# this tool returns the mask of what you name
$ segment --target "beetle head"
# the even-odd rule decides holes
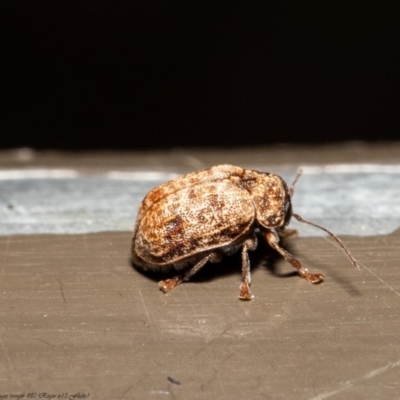
[[[274,174],[246,170],[246,173],[243,179],[244,184],[252,197],[256,213],[257,222],[262,226],[266,228],[282,228],[288,224],[292,215],[292,208],[290,191],[282,178]]]

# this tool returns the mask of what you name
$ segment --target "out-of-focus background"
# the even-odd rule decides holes
[[[178,5],[163,1],[134,1],[110,2],[100,1],[78,3],[32,2],[16,6],[8,5],[2,25],[4,46],[1,94],[0,148],[21,147],[69,149],[134,149],[191,146],[238,146],[290,142],[302,143],[350,140],[399,140],[400,117],[398,48],[400,13],[398,2],[384,1],[304,1],[300,2],[272,1],[221,4],[213,2],[190,3]]]
[[[0,126],[0,398],[173,399],[209,400],[264,399],[400,399],[400,203],[400,119],[399,50],[400,2],[384,1],[249,1],[240,3],[188,2],[179,6],[163,1],[96,2],[8,2],[0,27],[3,31]],[[281,243],[310,271],[326,274],[322,285],[310,285],[260,237],[258,249],[250,254],[254,300],[242,303],[238,298],[241,272],[241,252],[214,264],[208,264],[190,281],[165,294],[158,290],[157,280],[167,278],[142,274],[131,265],[132,230],[141,200],[151,188],[179,174],[224,163],[280,174],[290,185],[300,165],[304,169],[292,200],[296,213],[337,233],[361,266],[355,269],[336,243],[323,232],[304,224],[291,224],[300,234]]]

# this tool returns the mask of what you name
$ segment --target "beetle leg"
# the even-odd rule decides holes
[[[306,270],[308,269],[303,268],[300,262],[295,258],[288,252],[279,246],[279,235],[274,231],[272,230],[265,233],[265,237],[269,245],[283,256],[287,262],[289,262],[292,266],[298,270],[299,275],[303,278],[305,278],[308,282],[313,283],[317,283],[323,281],[324,275],[320,273],[311,273]]]
[[[253,250],[257,247],[257,237],[253,236],[248,239],[243,243],[242,252],[242,281],[240,287],[239,299],[244,300],[250,300],[255,297],[251,294],[249,287],[251,283],[250,260],[249,262],[248,251]]]
[[[205,265],[208,261],[213,262],[218,262],[221,258],[221,254],[215,252],[209,254],[203,258],[191,268],[183,275],[178,275],[170,279],[165,280],[158,283],[159,288],[165,293],[166,293],[184,281],[187,281]]]
[[[183,276],[182,275],[178,275],[174,277],[173,278],[161,281],[158,284],[159,288],[165,293],[166,293],[171,290],[176,286],[180,284],[183,280]]]
[[[294,229],[277,229],[277,233],[278,233],[280,239],[284,239],[291,238],[298,236],[298,231]]]
[[[222,254],[221,254],[217,252],[213,252],[208,255],[202,259],[184,274],[183,281],[188,281],[195,274],[209,261],[213,263],[215,263],[219,262],[222,258]]]

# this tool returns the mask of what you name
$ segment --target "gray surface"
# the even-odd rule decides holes
[[[294,400],[351,399],[400,399],[400,278],[398,273],[400,240],[399,232],[391,236],[347,238],[346,243],[362,265],[360,271],[354,268],[332,242],[321,238],[299,238],[291,240],[291,249],[308,268],[327,274],[325,282],[314,286],[292,274],[292,268],[282,260],[273,262],[259,253],[251,253],[253,271],[252,292],[256,298],[249,303],[238,300],[240,276],[240,255],[225,258],[223,263],[212,265],[192,282],[181,285],[167,295],[158,290],[156,281],[140,274],[129,266],[130,232],[88,235],[6,236],[0,238],[1,281],[0,286],[0,394],[85,394],[91,399],[190,399],[253,400],[276,399]],[[268,266],[274,265],[276,274],[272,274]]]
[[[74,170],[33,170],[0,170],[0,235],[42,233],[86,233],[112,230],[117,231],[124,231],[132,229],[140,201],[151,188],[180,174],[176,171],[163,172],[151,171],[112,171],[101,173],[84,173]],[[325,167],[313,166],[305,166],[303,175],[298,182],[293,200],[294,210],[305,218],[329,228],[337,234],[352,235],[365,235],[388,234],[400,226],[400,165],[340,164]],[[322,235],[321,231],[293,220],[292,226],[300,230],[302,236],[315,236]],[[290,184],[297,170],[270,166],[270,171],[280,174]],[[254,165],[256,169],[265,170],[265,167]]]

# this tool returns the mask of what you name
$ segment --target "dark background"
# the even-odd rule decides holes
[[[399,51],[400,2],[381,1],[267,1],[224,4],[187,2],[178,6],[166,1],[137,1],[107,2],[98,0],[81,2],[78,6],[68,2],[29,2],[5,13],[3,64],[6,68],[2,78],[2,106],[0,122],[0,147],[21,147],[77,149],[106,148],[136,149],[182,146],[234,146],[289,142],[305,143],[350,140],[400,140]]]

